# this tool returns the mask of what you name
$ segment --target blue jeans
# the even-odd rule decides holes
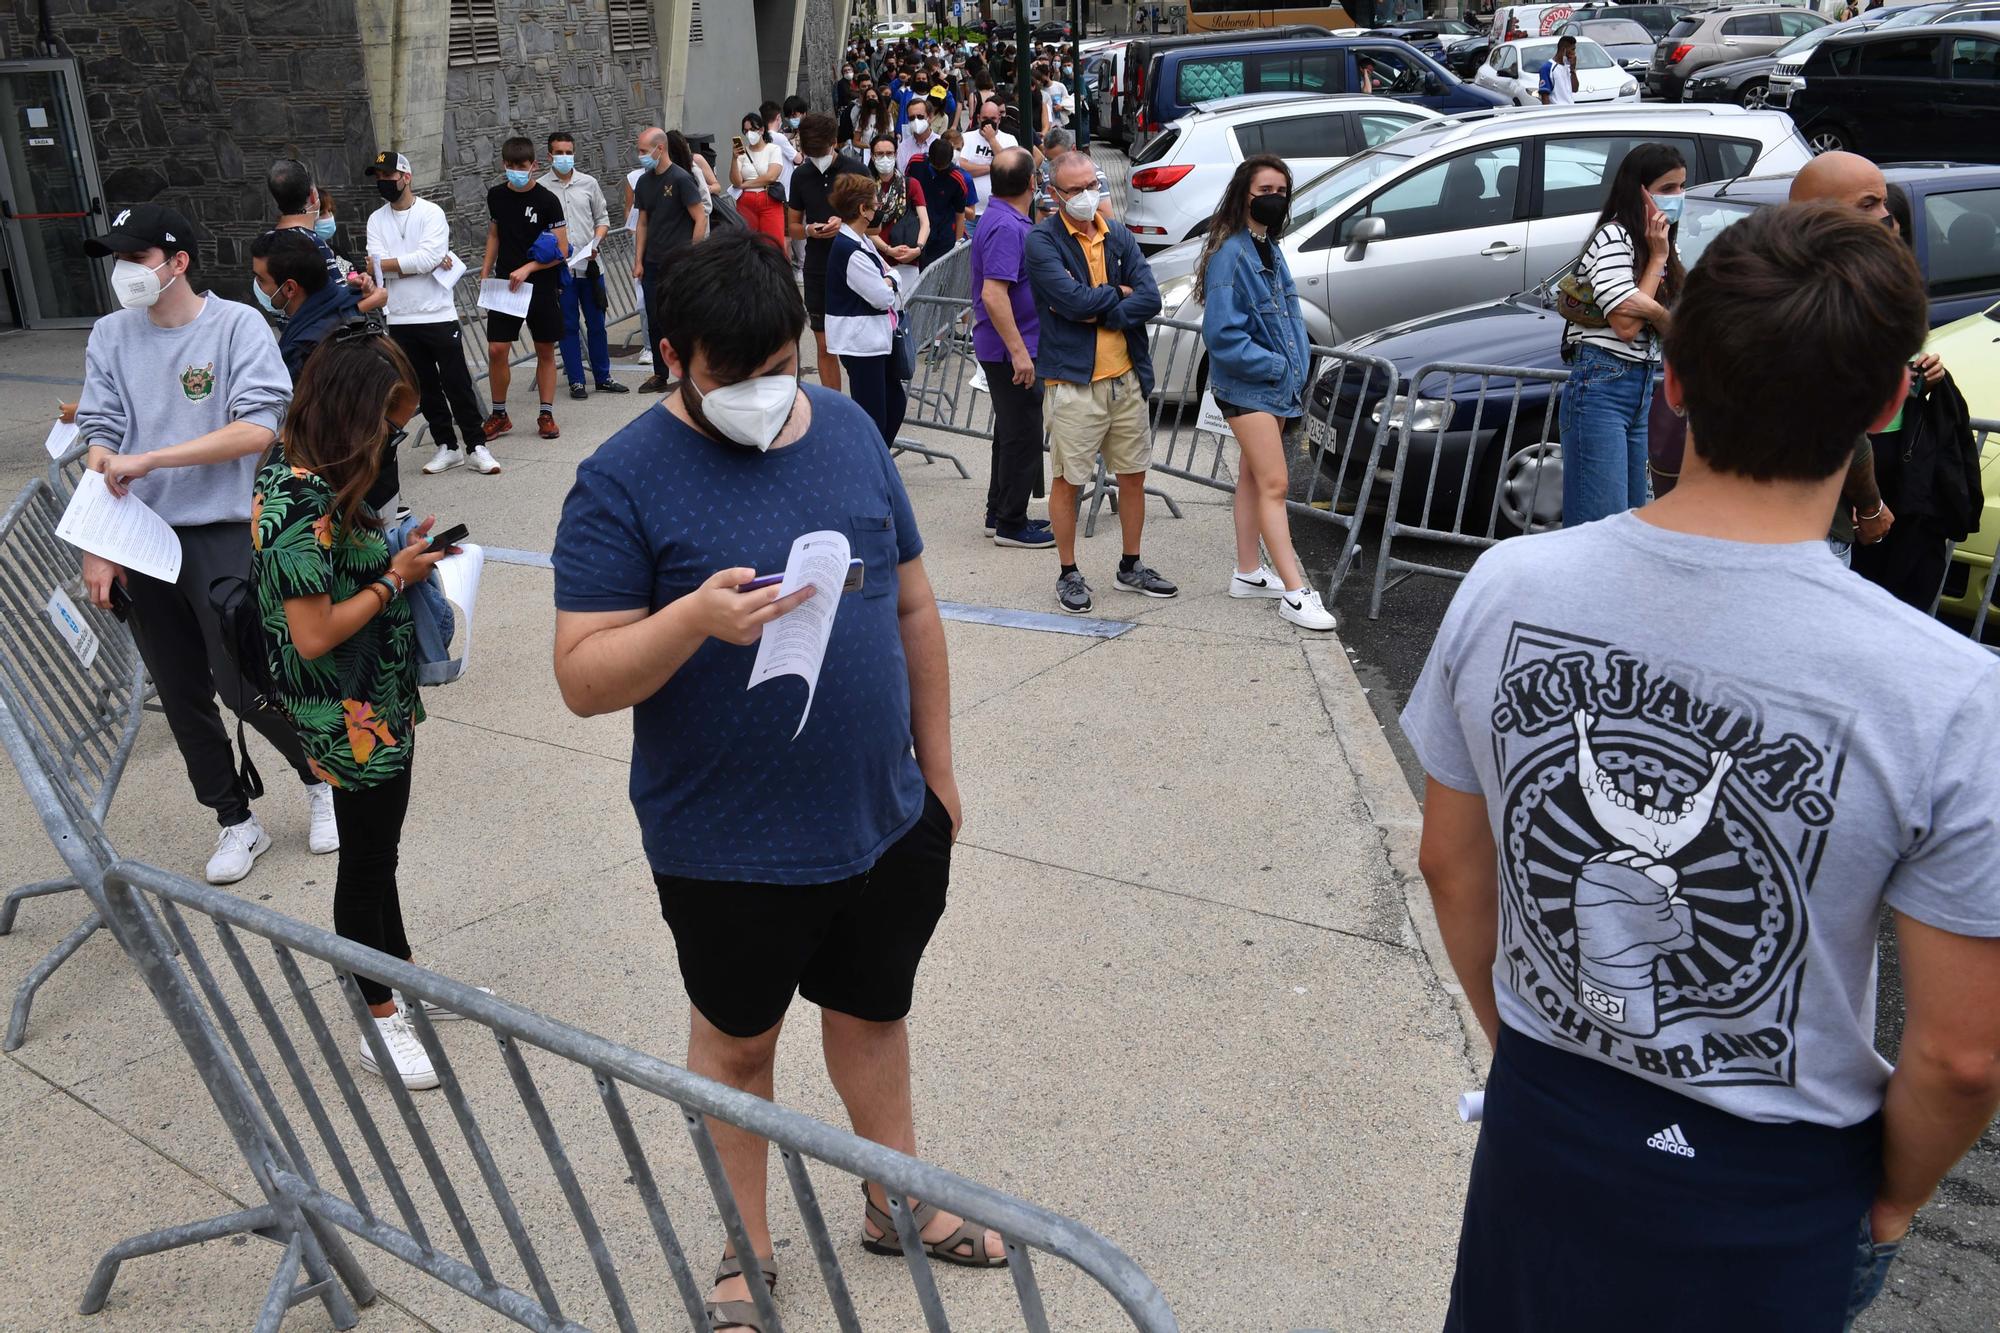
[[[562,365],[567,381],[572,385],[585,383],[579,343],[579,308],[588,332],[590,360],[595,382],[601,383],[610,379],[610,362],[604,310],[599,303],[606,297],[602,273],[593,279],[578,277],[566,265],[562,265],[559,291],[563,318],[563,332],[559,345]]]
[[[1647,417],[1652,393],[1652,365],[1634,361],[1587,344],[1577,346],[1569,381],[1563,386],[1560,411],[1564,526],[1571,527],[1645,504],[1648,496]]]

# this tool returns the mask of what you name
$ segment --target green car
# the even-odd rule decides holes
[[[1984,506],[1980,528],[1955,550],[1954,563],[1965,570],[1962,582],[1957,568],[1948,574],[1938,613],[1969,620],[1978,614],[1980,596],[2000,543],[2000,304],[1934,329],[1925,348],[1941,357],[1966,401],[1977,432],[1979,422],[1988,425],[1981,441]]]

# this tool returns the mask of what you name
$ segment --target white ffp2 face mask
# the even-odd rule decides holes
[[[1064,211],[1071,220],[1079,224],[1087,223],[1096,213],[1101,200],[1100,192],[1095,187],[1079,191],[1067,199],[1063,205]]]
[[[760,452],[768,451],[792,415],[797,394],[796,375],[766,375],[743,380],[702,394],[698,391],[691,411],[729,440]]]
[[[167,286],[178,280],[178,275],[163,285],[158,275],[158,269],[165,267],[171,260],[163,260],[160,265],[149,267],[130,260],[119,259],[114,262],[111,281],[114,292],[123,307],[130,309],[144,309],[153,306]]]

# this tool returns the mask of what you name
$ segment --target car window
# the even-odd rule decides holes
[[[1577,66],[1579,70],[1586,70],[1612,68],[1616,65],[1605,50],[1593,40],[1586,40],[1579,41],[1577,48]]]
[[[1853,76],[1857,71],[1861,48],[1853,44],[1839,44],[1834,46],[1828,54],[1828,60],[1835,72],[1843,76]]]
[[[1600,43],[1621,44],[1646,44],[1651,40],[1646,30],[1637,23],[1623,20],[1605,20],[1576,26],[1581,33]]]
[[[1861,51],[1858,73],[1864,77],[1926,77],[1934,74],[1938,39],[1930,36],[1915,36],[1867,44]]]
[[[1393,94],[1415,94],[1424,92],[1428,83],[1428,72],[1408,53],[1391,48],[1364,47],[1356,51],[1357,57],[1364,55],[1373,63],[1377,92]]]
[[[1260,124],[1245,124],[1233,127],[1231,134],[1238,148],[1240,157],[1247,158],[1258,153],[1269,151],[1264,148],[1263,132],[1264,126]]]
[[[1372,148],[1359,154],[1304,185],[1294,189],[1285,235],[1289,237],[1306,229],[1325,217],[1329,211],[1373,182],[1407,166],[1409,156]],[[1335,228],[1328,227],[1302,247],[1307,250],[1323,248],[1333,243]]]
[[[1709,142],[1716,151],[1721,179],[1731,179],[1748,173],[1755,162],[1759,151],[1759,143],[1750,140],[1710,138]]]
[[[1684,203],[1682,217],[1677,230],[1677,250],[1685,266],[1692,269],[1713,240],[1729,227],[1754,212],[1756,206],[1738,201],[1714,200],[1691,197]]]
[[[1372,147],[1391,137],[1422,117],[1381,112],[1362,112],[1354,116],[1355,142],[1366,147]]]
[[[1721,33],[1724,38],[1766,37],[1779,35],[1777,20],[1778,16],[1770,14],[1752,14],[1728,18],[1722,24]]]
[[[2000,187],[1929,195],[1925,199],[1925,227],[1929,250],[1928,285],[1933,297],[1973,294],[2000,289]]]
[[[1183,132],[1179,125],[1173,125],[1151,140],[1139,154],[1132,159],[1131,165],[1135,167],[1163,160],[1171,151]]]
[[[1503,144],[1465,153],[1422,169],[1389,186],[1342,220],[1343,239],[1361,217],[1379,217],[1385,222],[1388,239],[1405,239],[1511,221],[1515,213],[1515,194],[1521,151],[1520,144]]]
[[[1690,175],[1698,178],[1700,157],[1696,141],[1626,134],[1545,139],[1541,155],[1541,201],[1534,216],[1546,218],[1598,212],[1602,206],[1618,167],[1632,147],[1639,142],[1663,143],[1676,149],[1691,167]]]
[[[1702,25],[1701,20],[1692,18],[1683,18],[1675,23],[1667,34],[1670,38],[1678,39],[1693,35]]]
[[[1803,12],[1781,14],[1777,16],[1780,34],[1788,38],[1794,38],[1827,26],[1817,15]]]
[[[1781,58],[1804,55],[1833,33],[1839,30],[1838,25],[1820,25],[1784,44],[1773,54]]]
[[[1980,38],[1964,37],[1954,39],[1951,50],[1951,77],[1955,80],[2000,81],[2000,41]]]
[[[1245,80],[1246,72],[1244,58],[1219,56],[1181,62],[1176,83],[1176,102],[1189,105],[1243,94],[1246,90]]]
[[[1317,114],[1266,121],[1262,126],[1262,151],[1287,158],[1344,157],[1348,152],[1344,117],[1338,114]]]
[[[1517,53],[1512,47],[1502,49],[1495,60],[1495,73],[1503,77],[1513,78],[1517,69]]]
[[[1256,92],[1298,92],[1319,93],[1330,91],[1338,86],[1332,71],[1333,54],[1322,52],[1302,55],[1267,55],[1254,58],[1250,90]]]

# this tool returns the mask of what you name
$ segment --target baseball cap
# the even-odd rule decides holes
[[[389,150],[382,150],[365,170],[365,174],[373,176],[382,173],[394,173],[411,174],[411,167],[407,157]]]
[[[935,85],[930,89],[929,96],[940,99],[946,98],[947,94],[946,89],[941,85]]]
[[[94,258],[121,253],[133,253],[156,247],[169,254],[179,251],[194,252],[194,230],[184,215],[171,207],[154,203],[138,203],[114,210],[108,229],[103,235],[86,239],[85,251]]]

